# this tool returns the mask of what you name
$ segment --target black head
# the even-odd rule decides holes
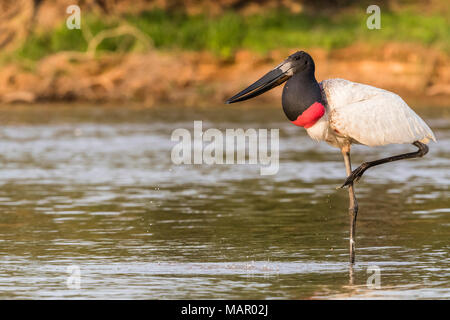
[[[289,61],[293,69],[293,74],[297,74],[301,73],[308,74],[314,74],[315,70],[315,66],[314,61],[311,56],[307,53],[303,51],[299,51],[289,56],[285,61]]]
[[[257,96],[283,83],[295,75],[300,74],[306,78],[311,76],[314,77],[315,67],[314,61],[310,55],[303,51],[299,51],[289,56],[285,61],[284,61],[257,81],[245,89],[226,101],[226,103],[233,103],[246,100]]]

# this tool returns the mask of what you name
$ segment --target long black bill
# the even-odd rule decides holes
[[[290,77],[287,73],[290,70],[282,71],[279,66],[268,73],[251,85],[242,91],[232,97],[225,102],[228,104],[243,101],[257,96],[283,83]]]

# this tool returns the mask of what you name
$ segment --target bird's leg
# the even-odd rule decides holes
[[[349,175],[344,183],[341,188],[348,186],[353,185],[353,183],[359,180],[366,170],[372,167],[382,164],[395,161],[406,159],[416,158],[424,156],[428,151],[428,146],[418,141],[417,141],[412,144],[418,147],[418,151],[394,156],[372,161],[363,163]]]
[[[353,264],[355,260],[355,240],[356,222],[358,210],[358,204],[355,195],[354,191],[353,182],[350,182],[348,190],[349,192],[349,206],[350,228],[350,234],[349,238],[350,244],[350,263]],[[350,176],[352,173],[351,167],[350,152],[350,146],[346,146],[341,149],[344,159],[346,170],[347,175]]]

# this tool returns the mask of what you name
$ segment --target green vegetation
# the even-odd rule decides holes
[[[103,30],[116,27],[125,23],[133,26],[152,39],[155,48],[166,49],[209,50],[222,57],[229,57],[236,49],[245,48],[260,52],[282,47],[296,48],[319,47],[330,49],[346,46],[356,41],[375,43],[386,41],[395,41],[412,42],[439,47],[446,51],[450,51],[450,22],[444,16],[434,15],[424,16],[417,12],[381,12],[381,30],[369,30],[366,26],[367,13],[363,12],[356,14],[345,13],[337,16],[294,14],[283,11],[275,11],[261,15],[244,16],[231,12],[226,13],[219,17],[191,16],[181,13],[171,13],[160,10],[153,10],[137,15],[106,19],[102,17],[83,17],[82,26],[94,35]],[[36,60],[48,54],[64,50],[86,51],[88,44],[84,30],[69,30],[62,25],[52,32],[33,34],[17,52],[18,57]],[[135,50],[139,47],[136,39],[130,35],[124,35],[106,39],[98,46],[97,51],[118,51],[127,52]]]

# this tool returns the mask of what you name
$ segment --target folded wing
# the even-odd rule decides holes
[[[321,82],[322,87],[326,95],[329,108],[328,115],[331,127],[337,134],[351,139],[358,143],[370,146],[377,146],[389,144],[395,144],[412,143],[416,141],[427,143],[431,140],[436,141],[434,134],[428,126],[398,95],[382,89],[341,79],[332,79]]]

